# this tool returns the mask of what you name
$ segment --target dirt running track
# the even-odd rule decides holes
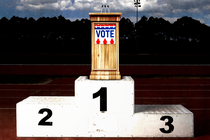
[[[194,124],[195,138],[181,138],[184,139],[194,140],[210,139],[210,79],[204,76],[210,76],[210,66],[163,66],[142,65],[138,66],[121,66],[122,70],[120,70],[123,75],[134,75],[133,78],[135,81],[135,104],[181,104],[194,113]],[[90,65],[74,65],[70,66],[60,65],[41,65],[29,65],[25,66],[17,65],[0,65],[0,75],[63,75],[73,75],[76,77],[70,78],[65,78],[55,79],[46,83],[28,84],[0,84],[0,140],[50,140],[88,140],[92,139],[97,140],[102,139],[100,138],[16,138],[16,103],[30,96],[74,96],[74,82],[79,75],[89,75]],[[168,76],[168,78],[146,78],[143,76],[152,76],[150,75]],[[120,139],[127,140],[136,139],[136,138],[101,138],[103,139]],[[171,75],[176,76],[183,76],[178,78],[170,77]],[[149,140],[153,138],[137,138],[139,139],[144,139]],[[164,138],[158,138],[158,140],[162,140]],[[176,140],[179,138],[174,138],[171,140]],[[128,74],[131,72],[132,70],[132,74]],[[196,76],[196,78],[191,76]],[[201,78],[197,77],[202,76]]]

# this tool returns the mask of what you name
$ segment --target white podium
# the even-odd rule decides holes
[[[82,111],[83,112],[94,114],[103,112],[107,114],[133,115],[134,113],[134,82],[132,78],[130,77],[123,77],[122,80],[90,80],[85,76],[80,76],[75,82],[75,93],[76,103],[78,107],[78,109]],[[105,104],[102,103],[104,102]]]
[[[64,97],[50,96],[31,96],[16,104],[17,132],[17,137],[193,137],[194,131],[193,113],[181,105],[134,105],[134,81],[130,76],[125,76],[120,80],[90,80],[85,76],[81,76],[75,80],[75,96]]]

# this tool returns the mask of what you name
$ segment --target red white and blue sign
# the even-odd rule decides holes
[[[114,24],[96,24],[95,27],[95,44],[115,44],[115,33],[116,25]]]

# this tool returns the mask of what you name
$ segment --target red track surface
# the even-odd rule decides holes
[[[121,75],[184,75],[184,76],[188,75],[192,76],[196,75],[201,76],[206,75],[210,76],[210,65],[120,65],[120,71]],[[89,65],[0,65],[0,74],[4,74],[9,75],[13,74],[20,75],[77,75],[75,76],[84,75],[89,75],[91,70],[91,66]]]
[[[135,78],[134,76],[135,84],[135,104],[181,104],[187,108],[194,113],[194,120],[195,138],[183,138],[186,139],[194,139],[198,140],[205,139],[210,139],[210,79],[188,79],[184,78],[180,79],[151,79]],[[16,138],[16,103],[30,96],[74,96],[74,81],[77,78],[64,78],[62,79],[56,79],[46,84],[35,84],[31,85],[27,84],[11,84],[13,85],[5,84],[0,84],[0,139],[7,140],[7,139],[16,140],[46,140],[50,139],[54,140],[59,139],[65,140],[76,139],[81,139],[85,140],[90,139],[102,139],[100,138]],[[199,68],[198,65],[196,69],[200,69],[200,72],[197,72],[198,74],[205,73],[205,76],[207,72],[201,72],[201,69],[210,69],[208,68]],[[176,68],[186,73],[184,69]],[[151,138],[137,138],[140,139],[153,139]],[[105,138],[108,139],[120,139],[118,138]],[[128,140],[133,138],[121,138]],[[153,71],[148,69],[147,73]],[[2,71],[7,72],[1,69],[0,75]],[[149,67],[154,70],[154,67]],[[161,72],[161,69],[156,70]],[[160,140],[164,138],[157,138]],[[175,140],[179,138],[172,138]],[[22,72],[24,75],[24,69]],[[165,68],[168,69],[173,69],[171,68]],[[170,75],[170,72],[167,73]],[[190,73],[192,73],[193,69]],[[6,73],[9,74],[9,72]]]

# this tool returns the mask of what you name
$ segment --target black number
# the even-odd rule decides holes
[[[93,99],[99,97],[100,95],[100,111],[107,111],[107,88],[106,87],[102,87],[100,90],[93,94]]]
[[[50,109],[44,108],[38,111],[40,112],[37,113],[42,114],[44,114],[42,113],[47,112],[47,115],[41,120],[39,120],[41,121],[37,124],[40,125],[52,126],[52,122],[46,122],[52,115],[52,111]]]
[[[163,133],[170,133],[174,130],[174,126],[172,125],[173,119],[171,116],[162,116],[160,119],[160,120],[165,121],[165,119],[169,119],[167,120],[169,121],[164,124],[170,128],[167,130],[163,129],[165,128],[160,128],[160,131]]]

